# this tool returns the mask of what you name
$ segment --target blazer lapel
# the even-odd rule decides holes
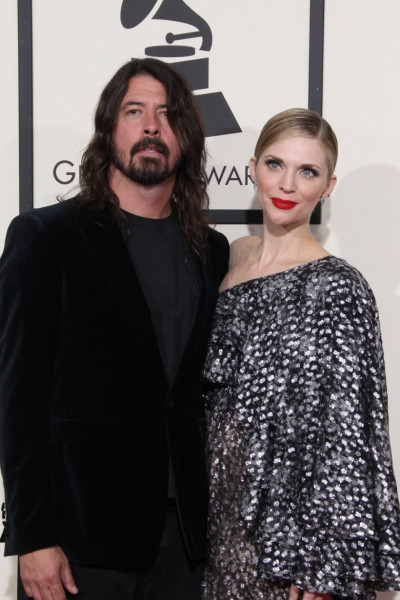
[[[94,259],[114,293],[116,302],[125,315],[130,326],[144,350],[155,365],[156,373],[164,372],[150,312],[133,266],[123,240],[121,232],[115,224],[112,216],[106,211],[92,214],[81,211],[74,217],[77,225]]]
[[[197,255],[194,255],[201,290],[198,305],[197,313],[193,329],[179,367],[176,374],[174,384],[178,383],[180,379],[189,368],[192,362],[196,357],[197,351],[200,344],[204,339],[204,335],[208,335],[216,301],[218,294],[218,283],[213,279],[211,271],[211,264],[208,259],[205,264]],[[207,253],[210,251],[207,246]]]

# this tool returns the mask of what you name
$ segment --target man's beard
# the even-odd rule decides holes
[[[124,165],[116,149],[114,148],[112,161],[115,167],[128,178],[137,183],[144,186],[156,185],[165,181],[177,171],[180,165],[180,159],[170,168],[169,161],[170,152],[168,147],[162,142],[156,138],[147,137],[134,145],[131,149],[130,155],[131,159],[128,165]],[[139,158],[139,164],[134,164],[133,159],[135,154],[149,147],[150,145],[158,152],[162,153],[166,160],[163,162],[160,157],[154,157],[147,156]]]

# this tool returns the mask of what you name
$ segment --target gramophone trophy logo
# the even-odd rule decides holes
[[[123,0],[121,10],[121,23],[124,28],[131,29],[139,26],[146,18],[183,23],[188,26],[189,32],[178,34],[168,31],[165,37],[166,44],[148,46],[144,49],[145,55],[170,62],[190,83],[195,92],[208,89],[209,85],[209,57],[189,58],[196,55],[196,48],[190,44],[185,45],[180,42],[197,38],[201,38],[201,45],[199,49],[202,53],[209,53],[212,46],[212,32],[206,21],[189,7],[183,0]],[[222,92],[197,93],[196,97],[204,120],[208,137],[238,133],[241,129],[234,116]],[[158,2],[158,9],[149,17]]]
[[[209,86],[209,59],[208,55],[212,46],[212,32],[206,21],[195,12],[182,0],[123,0],[120,13],[121,23],[124,28],[131,29],[139,26],[147,18],[185,24],[189,27],[187,33],[174,33],[170,31],[171,27],[166,27],[166,34],[160,45],[149,45],[144,48],[145,55],[167,61],[186,77],[195,92],[205,125],[208,137],[238,133],[242,131],[227,102],[222,92],[206,92]],[[247,166],[244,175],[239,175],[239,171],[235,166],[230,167],[223,165],[218,172],[214,166],[209,174],[209,182],[214,181],[220,186],[231,184],[246,185],[251,181]],[[72,161],[65,159],[57,161],[53,169],[53,177],[60,185],[68,185],[80,178],[79,173],[80,167],[75,165]],[[201,44],[190,45],[183,42],[201,38]],[[201,55],[196,58],[196,52]]]

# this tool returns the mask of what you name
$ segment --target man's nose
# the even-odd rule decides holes
[[[144,133],[147,135],[155,136],[159,135],[160,131],[160,128],[159,121],[156,115],[147,114],[146,117],[144,125]]]

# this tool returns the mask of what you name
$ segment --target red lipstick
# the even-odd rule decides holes
[[[289,200],[285,200],[280,198],[274,197],[272,197],[271,200],[275,207],[282,210],[289,210],[293,208],[297,203],[293,201]]]

